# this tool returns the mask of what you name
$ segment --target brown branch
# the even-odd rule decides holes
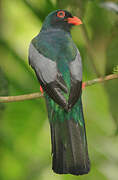
[[[24,95],[14,96],[0,97],[0,103],[14,102],[27,100],[39,98],[43,97],[43,94],[39,93],[31,93],[33,94],[28,94]],[[113,74],[103,77],[91,80],[83,83],[83,88],[89,86],[99,83],[100,83],[110,80],[114,79],[118,79],[118,74]]]
[[[33,93],[29,94],[16,96],[6,96],[0,97],[0,103],[14,102],[28,100],[39,98],[43,97],[43,94],[39,93]]]
[[[101,83],[106,81],[114,79],[118,79],[118,74],[110,74],[112,75],[108,75],[104,77],[98,78],[85,82],[85,86],[89,86],[93,85],[97,83]]]

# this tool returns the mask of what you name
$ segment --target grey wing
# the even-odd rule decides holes
[[[67,110],[67,103],[65,98],[62,93],[62,90],[65,93],[69,92],[68,91],[67,87],[63,79],[61,74],[58,70],[57,67],[56,62],[55,62],[44,56],[36,49],[32,43],[31,42],[29,49],[29,63],[32,67],[34,70],[41,85],[44,90],[49,96],[50,97],[58,104],[63,108],[66,110]]]
[[[68,108],[71,109],[76,103],[81,95],[82,89],[82,66],[81,57],[79,52],[77,49],[77,54],[75,60],[72,61],[69,66],[70,70],[71,82],[71,86],[69,98],[68,103]]]

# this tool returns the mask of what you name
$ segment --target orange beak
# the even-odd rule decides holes
[[[78,25],[82,24],[82,22],[78,17],[74,16],[72,18],[68,18],[65,20],[67,20],[69,24]]]

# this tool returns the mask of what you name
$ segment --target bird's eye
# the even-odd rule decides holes
[[[65,12],[63,11],[59,11],[57,14],[57,16],[61,18],[65,17]]]

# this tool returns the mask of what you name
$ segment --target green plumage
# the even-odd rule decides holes
[[[80,98],[76,104],[72,109],[71,111],[67,112],[61,108],[60,107],[60,106],[53,101],[46,93],[45,96],[47,104],[48,110],[49,120],[50,122],[54,122],[59,121],[63,123],[65,119],[74,119],[75,122],[80,124],[81,127],[84,127],[84,123],[83,114],[82,107],[81,96]],[[53,117],[52,115],[53,113]]]

